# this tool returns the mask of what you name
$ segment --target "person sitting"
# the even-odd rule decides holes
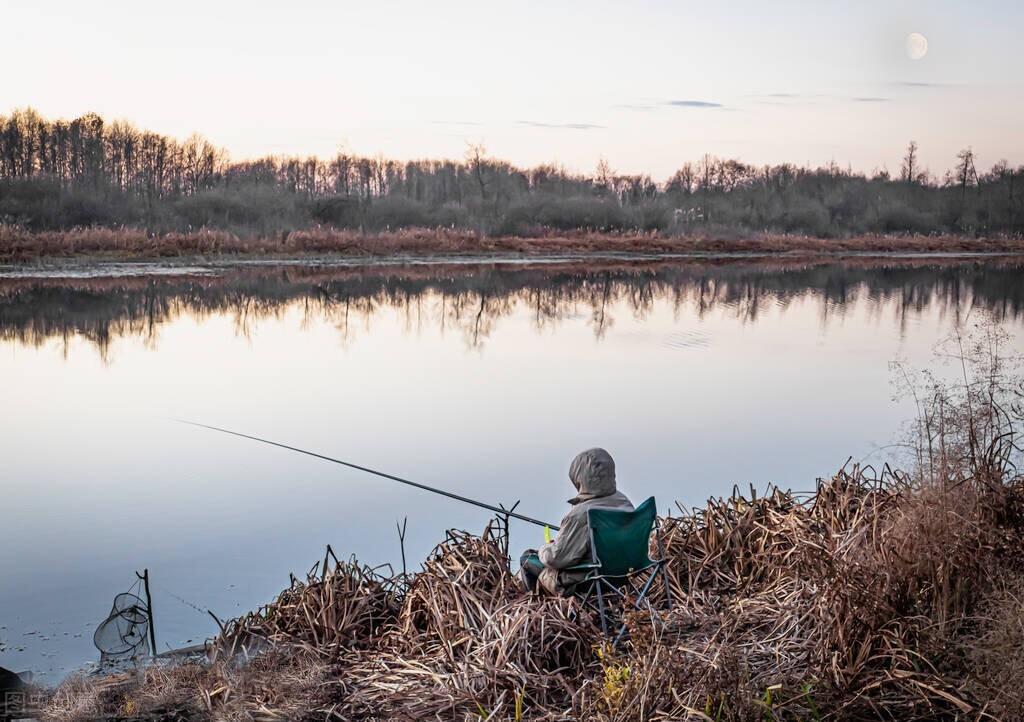
[[[591,561],[590,535],[587,511],[594,508],[633,511],[634,507],[628,498],[617,490],[614,459],[602,448],[591,448],[577,455],[570,466],[569,478],[579,493],[567,502],[573,506],[562,520],[556,538],[538,549],[528,549],[521,555],[519,579],[528,590],[555,595],[564,594],[585,577],[585,572],[566,572],[566,568]]]

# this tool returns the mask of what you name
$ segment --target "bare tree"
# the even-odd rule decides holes
[[[918,145],[915,141],[911,140],[908,145],[906,154],[903,159],[901,174],[901,179],[908,184],[915,184],[919,182],[921,175],[918,164]]]
[[[487,187],[490,179],[485,179],[485,169],[487,162],[486,149],[481,142],[477,144],[469,144],[466,153],[466,161],[479,186],[482,200],[486,202],[487,198]]]
[[[594,180],[595,186],[600,195],[606,195],[611,192],[614,181],[614,171],[606,159],[602,157],[598,162]]]
[[[673,175],[669,180],[666,186],[666,190],[685,196],[691,195],[696,184],[696,170],[692,162],[687,161]]]
[[[975,167],[975,159],[972,148],[968,147],[957,154],[958,162],[955,172],[957,185],[961,188],[961,201],[966,200],[967,188],[971,185],[977,183],[977,173]]]

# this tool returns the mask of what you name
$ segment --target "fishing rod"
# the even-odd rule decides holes
[[[492,505],[447,491],[429,486],[377,470],[310,451],[251,435],[214,426],[181,419],[176,419],[181,423],[211,430],[255,441],[304,454],[316,458],[334,463],[414,487],[495,512],[500,515],[515,518],[522,521],[548,528],[553,531],[559,531],[558,526],[497,506]]]

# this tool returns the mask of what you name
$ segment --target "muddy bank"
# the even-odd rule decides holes
[[[115,259],[151,259],[195,256],[302,257],[319,254],[371,258],[413,254],[427,256],[438,254],[486,256],[508,254],[534,256],[605,253],[644,254],[798,253],[803,255],[849,253],[1024,253],[1024,238],[1009,236],[974,237],[957,235],[869,235],[830,239],[796,235],[754,234],[743,236],[636,234],[611,234],[580,231],[527,237],[511,236],[488,236],[471,231],[448,229],[415,229],[376,233],[326,229],[298,231],[267,237],[243,238],[227,232],[210,230],[152,235],[143,230],[91,228],[49,232],[32,232],[13,226],[0,226],[0,262],[22,262],[43,258],[93,257]]]

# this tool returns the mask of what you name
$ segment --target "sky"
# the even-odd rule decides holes
[[[238,159],[271,154],[332,155],[339,150],[399,159],[464,156],[468,145],[482,142],[490,155],[524,166],[555,162],[577,172],[592,172],[602,157],[619,173],[647,173],[662,181],[684,162],[708,153],[755,163],[837,164],[868,172],[884,168],[896,172],[908,140],[917,140],[924,165],[937,175],[954,164],[957,150],[972,145],[982,169],[1002,158],[1024,164],[1024,75],[1017,49],[1024,40],[1024,4],[1017,0],[816,2],[558,1],[519,0],[513,3],[315,0],[179,0],[173,3],[65,0],[0,0],[0,114],[30,105],[46,116],[70,118],[91,111],[176,137],[200,133]],[[927,37],[928,53],[916,61],[907,55],[906,37],[915,32]]]

